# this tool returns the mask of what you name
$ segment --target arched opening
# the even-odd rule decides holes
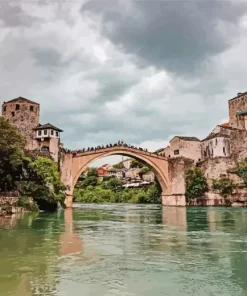
[[[160,158],[160,157],[152,155],[146,155],[143,153],[136,153],[132,151],[128,151],[127,149],[119,148],[120,149],[115,149],[111,151],[95,152],[91,152],[77,155],[73,157],[73,172],[72,176],[73,180],[72,182],[71,195],[73,195],[73,192],[78,180],[81,176],[84,171],[94,162],[98,160],[106,157],[115,155],[126,156],[132,159],[136,160],[150,168],[154,175],[155,176],[155,180],[158,185],[161,194],[167,192],[168,188],[167,175],[165,171],[160,164],[162,162],[166,163],[166,160]]]
[[[45,145],[41,147],[41,151],[49,151],[49,146],[45,146]]]

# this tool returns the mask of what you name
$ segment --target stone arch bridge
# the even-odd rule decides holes
[[[172,160],[157,154],[133,148],[122,146],[114,146],[108,148],[98,149],[91,151],[79,152],[74,155],[70,153],[62,153],[60,159],[60,166],[62,182],[63,182],[67,189],[65,203],[67,207],[72,207],[73,197],[73,190],[80,176],[93,161],[112,155],[122,155],[134,158],[148,164],[152,169],[162,189],[162,205],[181,206],[185,206],[185,194],[184,173],[185,167],[189,164],[183,159],[176,159]]]

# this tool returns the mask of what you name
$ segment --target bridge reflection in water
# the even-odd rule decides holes
[[[80,239],[79,235],[73,231],[73,209],[71,208],[67,208],[64,212],[65,231],[60,237],[60,251],[61,255],[68,255],[78,253],[83,251],[83,243],[82,239]]]

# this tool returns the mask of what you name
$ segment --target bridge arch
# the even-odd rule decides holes
[[[162,189],[162,194],[168,193],[170,189],[168,179],[168,162],[166,158],[152,153],[132,148],[120,146],[115,146],[117,147],[112,147],[98,150],[94,151],[89,151],[81,153],[77,153],[72,159],[72,177],[70,189],[70,194],[73,195],[73,191],[76,184],[79,178],[85,169],[93,162],[97,160],[108,156],[115,155],[122,155],[134,158],[148,164],[152,169]]]

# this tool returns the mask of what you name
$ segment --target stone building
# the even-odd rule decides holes
[[[109,166],[108,164],[104,164],[106,165],[102,165],[102,166],[97,168],[98,178],[102,181],[105,176],[108,176],[108,170],[107,170]]]
[[[153,172],[151,171],[148,172],[142,175],[142,179],[147,182],[154,182],[155,176]]]
[[[197,161],[201,159],[201,143],[199,139],[195,137],[177,136],[176,136],[169,142],[169,146],[168,146],[157,153],[170,158],[183,157],[188,158]]]
[[[129,158],[127,159],[126,159],[120,162],[120,164],[122,164],[125,169],[130,169],[131,163],[133,159]]]
[[[35,139],[35,133],[34,128],[38,126],[39,122],[40,105],[37,103],[27,99],[20,97],[11,100],[3,103],[2,108],[2,116],[6,119],[13,125],[17,127],[19,131],[26,139],[26,149],[31,150],[37,148],[37,143]]]
[[[26,150],[45,150],[50,152],[50,154],[56,162],[58,161],[59,147],[61,146],[60,139],[60,133],[62,130],[54,126],[49,123],[42,125],[39,123],[40,117],[40,105],[37,103],[28,99],[21,97],[19,97],[12,100],[3,103],[2,108],[2,116],[18,129],[21,134],[25,137],[26,141]]]
[[[107,172],[108,176],[112,176],[117,178],[118,179],[123,179],[123,178],[125,175],[125,173],[123,169],[119,169],[111,167],[112,168],[107,169]]]
[[[140,177],[139,173],[141,170],[141,168],[133,168],[131,169],[130,169],[125,172],[125,176],[126,178],[135,179],[140,179]]]
[[[247,92],[243,92],[245,93],[238,93],[238,95],[228,101],[229,111],[229,126],[235,128],[239,129],[243,129],[247,130]]]
[[[229,123],[225,123],[221,125],[217,125],[214,129],[206,138],[202,140],[201,144],[202,150],[202,159],[220,157],[229,157],[231,153],[230,144],[230,135],[240,130],[229,126]]]

